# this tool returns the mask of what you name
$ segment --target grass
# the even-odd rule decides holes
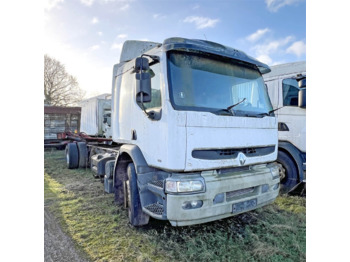
[[[231,218],[200,225],[184,227],[173,227],[166,221],[151,220],[148,226],[140,228],[133,228],[128,225],[127,212],[122,207],[113,205],[114,196],[104,192],[103,186],[98,179],[94,179],[91,171],[82,169],[68,170],[65,164],[64,151],[45,151],[45,204],[61,222],[63,228],[75,241],[77,248],[81,249],[92,261],[238,261],[306,261],[306,202],[304,198],[283,196],[277,198],[274,204],[243,214]]]

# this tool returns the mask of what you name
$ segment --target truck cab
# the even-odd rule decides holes
[[[270,68],[239,50],[208,41],[179,38],[169,38],[160,43],[133,41],[126,41],[123,46],[120,63],[116,64],[113,70],[111,124],[113,142],[119,145],[113,171],[113,182],[116,202],[128,206],[130,223],[137,226],[147,224],[149,217],[170,221],[173,226],[182,226],[207,222],[231,216],[263,206],[274,201],[279,191],[279,181],[278,167],[274,163],[277,157],[278,142],[277,121],[261,74],[270,72]]]
[[[288,192],[299,183],[306,180],[306,64],[304,60],[301,62],[297,62],[278,65],[271,67],[271,72],[264,75],[264,79],[267,86],[272,105],[276,109],[275,113],[278,118],[278,129],[279,149],[277,162],[280,164],[281,184],[281,192]]]

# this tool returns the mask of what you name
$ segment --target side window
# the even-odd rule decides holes
[[[161,86],[160,79],[160,63],[153,64],[150,68],[152,90],[152,95],[151,102],[145,103],[144,104],[145,108],[148,109],[148,108],[161,107],[161,99],[160,84]]]
[[[283,95],[283,106],[298,106],[298,93],[299,89],[297,80],[295,79],[284,79],[282,83]]]

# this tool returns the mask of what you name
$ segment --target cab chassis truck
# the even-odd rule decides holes
[[[96,176],[102,178],[106,192],[115,194],[115,204],[124,205],[128,210],[129,222],[134,226],[146,225],[151,217],[160,220],[168,220],[172,226],[183,226],[204,223],[232,216],[264,206],[274,201],[279,192],[279,170],[276,164],[278,140],[277,121],[261,75],[269,72],[270,68],[241,51],[209,41],[178,38],[170,38],[161,43],[134,41],[126,41],[123,46],[120,62],[113,67],[111,113],[112,143],[105,144],[81,142],[69,143],[66,148],[67,168],[90,167]]]
[[[278,122],[278,131],[279,141],[277,162],[280,168],[281,191],[288,194],[306,196],[306,61],[296,62],[277,65],[271,67],[271,72],[264,75],[264,78],[273,107],[278,108],[275,112]]]

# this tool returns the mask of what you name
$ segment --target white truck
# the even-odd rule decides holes
[[[81,110],[81,124],[80,131],[85,133],[91,136],[97,136],[109,138],[112,136],[111,131],[111,94],[103,94],[97,96],[86,99],[80,102]]]
[[[111,125],[113,144],[69,143],[66,148],[67,164],[69,168],[79,167],[79,161],[87,161],[96,177],[104,177],[105,192],[115,194],[115,202],[128,208],[129,221],[134,227],[147,224],[150,217],[162,220],[168,220],[174,226],[182,226],[203,223],[228,217],[264,206],[274,201],[279,192],[279,171],[276,162],[278,141],[277,124],[262,75],[270,71],[269,67],[238,50],[213,42],[180,38],[170,38],[161,43],[134,41],[126,41],[123,46],[120,62],[113,68]]]
[[[280,164],[281,192],[288,192],[300,184],[306,182],[306,64],[303,60],[302,62],[297,62],[271,66],[271,72],[264,75],[264,79],[267,86],[272,105],[276,109],[275,113],[278,118],[278,133],[279,141],[277,162]]]

